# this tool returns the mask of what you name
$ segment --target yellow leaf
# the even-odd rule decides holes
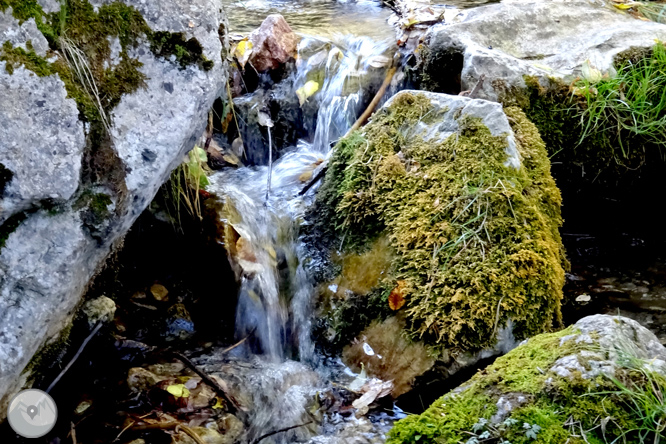
[[[244,69],[245,65],[249,59],[252,53],[253,45],[251,41],[247,39],[242,40],[238,43],[234,49],[234,55],[243,69]]]
[[[306,102],[308,98],[315,94],[319,90],[319,86],[318,82],[310,80],[303,87],[299,88],[296,92],[301,106]]]
[[[175,384],[167,387],[166,391],[173,395],[174,397],[179,398],[185,398],[189,397],[190,393],[188,389],[186,388],[184,384]]]
[[[216,409],[222,409],[225,407],[223,402],[220,397],[216,397],[216,404],[211,408]]]
[[[621,10],[627,10],[632,8],[633,6],[633,4],[621,3],[612,3],[614,4],[612,5]]]

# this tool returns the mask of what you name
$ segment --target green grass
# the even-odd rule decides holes
[[[579,141],[579,145],[585,144],[589,139],[604,139],[615,147],[614,153],[617,161],[621,163],[637,156],[642,156],[645,144],[657,146],[663,157],[666,146],[666,49],[662,43],[657,43],[649,55],[638,60],[629,59],[622,64],[615,75],[601,77],[597,70],[576,84],[574,94],[580,96],[584,102],[582,107],[578,107],[578,115],[582,124],[582,130]]]
[[[666,24],[666,3],[662,2],[650,1],[642,1],[637,3],[636,9],[644,16],[650,20],[659,23]]]

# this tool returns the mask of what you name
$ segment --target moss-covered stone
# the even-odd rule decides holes
[[[361,132],[354,133],[339,143],[330,162],[325,181],[318,195],[318,203],[329,210],[322,211],[322,217],[332,219],[335,230],[348,252],[368,249],[368,241],[386,235],[395,254],[391,269],[377,286],[392,289],[401,280],[407,302],[408,329],[428,343],[456,350],[475,350],[494,345],[498,328],[511,320],[516,336],[525,337],[550,329],[559,323],[565,260],[558,230],[561,223],[559,191],[550,175],[550,166],[545,149],[536,129],[518,108],[506,109],[523,161],[519,169],[507,166],[506,138],[495,136],[477,119],[462,117],[458,119],[461,129],[441,142],[426,142],[423,134],[407,131],[439,124],[443,110],[435,110],[426,96],[402,93]]]
[[[666,410],[658,399],[666,388],[666,382],[661,373],[650,370],[649,363],[637,359],[615,362],[611,372],[598,371],[600,363],[607,364],[615,352],[603,348],[594,340],[571,327],[560,332],[536,336],[501,358],[459,388],[439,399],[422,414],[410,416],[398,422],[390,432],[387,444],[441,444],[493,442],[501,443],[594,444],[613,442],[656,442],[664,436],[663,427],[659,427],[659,421],[666,420]],[[557,365],[568,358],[578,370],[563,374]],[[654,418],[656,424],[644,420],[651,407],[662,408]],[[644,395],[655,395],[654,405],[639,400]]]

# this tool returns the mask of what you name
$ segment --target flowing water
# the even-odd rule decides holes
[[[314,285],[304,264],[307,253],[299,237],[299,229],[314,195],[314,188],[303,196],[299,193],[326,160],[332,144],[346,133],[370,101],[392,63],[395,52],[395,30],[385,22],[391,11],[374,2],[228,0],[225,5],[233,31],[246,33],[257,27],[268,14],[280,12],[300,36],[296,69],[283,81],[293,94],[310,82],[316,82],[318,91],[307,99],[317,104],[316,128],[293,147],[272,147],[272,153],[284,153],[270,165],[221,170],[211,176],[209,191],[223,198],[226,206],[220,217],[233,234],[225,240],[241,284],[236,316],[236,339],[249,338],[221,371],[214,355],[200,358],[198,364],[217,372],[223,380],[231,381],[236,394],[250,406],[247,413],[249,426],[244,441],[253,442],[267,433],[293,426],[300,426],[262,439],[262,443],[308,442],[312,444],[337,443],[382,443],[392,422],[402,414],[394,407],[359,418],[333,407],[343,404],[344,387],[357,377],[339,361],[333,362],[317,356],[311,336]],[[397,92],[402,74],[400,69],[384,99]],[[248,112],[257,112],[262,106],[253,106]]]
[[[333,399],[331,380],[347,384],[356,377],[339,362],[324,364],[317,356],[310,336],[314,287],[304,264],[305,251],[298,234],[307,206],[312,203],[314,189],[300,197],[300,192],[324,161],[333,142],[345,134],[370,100],[367,90],[370,81],[382,80],[395,52],[390,39],[375,40],[367,36],[335,34],[330,37],[302,37],[296,70],[283,82],[289,82],[294,93],[314,77],[318,79],[319,91],[308,100],[315,100],[318,108],[316,129],[270,165],[223,170],[211,176],[209,191],[223,197],[226,206],[221,217],[234,231],[232,261],[236,264],[241,283],[236,316],[237,339],[249,338],[222,376],[226,380],[235,380],[238,395],[250,404],[246,442],[250,442],[271,431],[312,421],[313,412],[320,411],[320,393],[328,393]],[[329,443],[380,443],[393,420],[395,412],[376,414],[373,420],[342,415],[333,408],[313,423],[271,436],[262,441],[268,443],[296,442]],[[384,22],[381,28],[391,30]],[[207,365],[203,357],[199,365]]]

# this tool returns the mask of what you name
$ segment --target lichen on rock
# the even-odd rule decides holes
[[[404,290],[408,328],[414,335],[430,344],[452,350],[471,351],[493,346],[499,330],[509,323],[517,337],[527,337],[550,329],[559,324],[565,260],[558,230],[561,223],[559,191],[550,175],[550,166],[544,146],[535,128],[518,108],[502,109],[500,105],[478,100],[428,93],[402,92],[392,98],[363,131],[353,133],[337,145],[318,199],[319,204],[328,209],[320,217],[333,219],[335,233],[342,239],[347,250],[363,250],[371,239],[386,235],[395,253],[395,258],[381,284],[390,291],[400,281]]]
[[[664,437],[664,409],[651,412],[644,403],[639,410],[634,403],[652,396],[663,396],[666,385],[664,361],[666,350],[649,331],[632,320],[604,315],[595,315],[583,319],[573,326],[559,332],[544,334],[531,338],[459,387],[441,398],[422,414],[411,416],[397,423],[390,433],[387,444],[480,442],[489,438],[497,442],[562,444],[566,443],[600,443],[621,440],[631,442],[650,442]]]

